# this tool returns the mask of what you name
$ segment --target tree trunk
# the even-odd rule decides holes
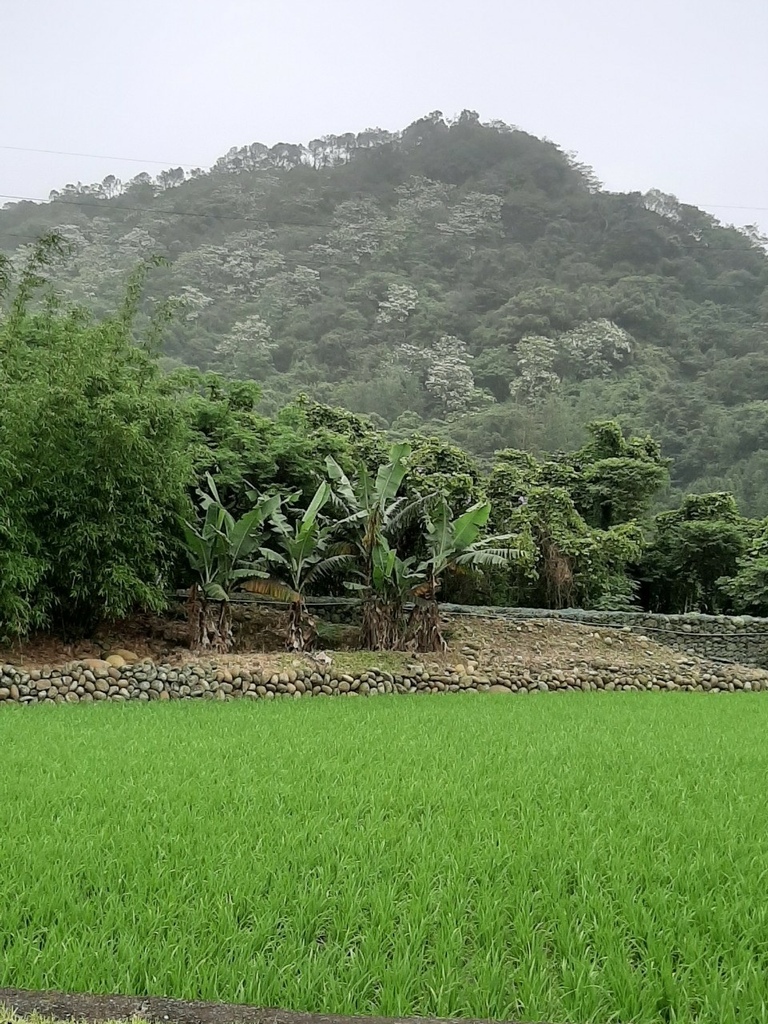
[[[569,606],[571,601],[574,577],[570,559],[560,551],[556,544],[548,537],[543,537],[541,545],[543,560],[543,574],[546,582],[547,598],[550,606],[557,609]]]
[[[291,603],[288,614],[288,633],[286,643],[287,649],[298,652],[311,649],[314,645],[317,637],[317,632],[314,619],[308,613],[304,600],[300,599]]]
[[[367,597],[362,604],[361,647],[367,650],[403,650],[405,634],[402,606],[384,601],[377,597]]]
[[[416,651],[441,653],[447,650],[448,645],[442,633],[438,606],[436,598],[432,597],[421,601],[414,607],[409,618],[408,629],[408,642]]]
[[[197,585],[190,587],[190,595],[187,608],[189,625],[190,645],[192,649],[215,653],[229,653],[234,644],[230,603],[225,601],[210,601],[200,595]]]

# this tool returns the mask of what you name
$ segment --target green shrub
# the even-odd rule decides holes
[[[46,267],[61,249],[55,236],[38,243],[14,283],[6,276],[6,309],[0,323],[0,636],[7,638],[55,623],[71,631],[85,630],[101,618],[123,616],[135,607],[161,609],[177,552],[177,516],[187,510],[186,487],[192,482],[187,429],[180,405],[166,389],[157,364],[145,348],[135,345],[132,333],[143,269],[134,275],[122,308],[99,321],[80,308],[63,308],[50,296],[38,299]]]

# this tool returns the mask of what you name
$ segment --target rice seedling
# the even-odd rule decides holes
[[[0,717],[3,769],[0,778],[0,984],[19,987],[215,999],[322,1012],[586,1022],[768,1023],[768,802],[766,796],[768,701],[762,695],[604,694],[516,698],[474,695],[444,698],[397,697],[372,699],[4,708]]]

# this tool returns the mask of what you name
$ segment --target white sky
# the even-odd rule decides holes
[[[578,152],[610,189],[643,191],[654,186],[709,210],[725,222],[757,223],[768,233],[768,0],[452,0],[131,0],[122,4],[94,0],[0,0],[0,194],[40,197],[70,181],[98,181],[110,172],[125,179],[145,169],[155,174],[162,167],[144,161],[207,166],[234,144],[307,140],[331,132],[359,131],[372,125],[395,130],[436,108],[451,116],[464,108],[476,109],[484,120],[498,118]],[[137,158],[137,162],[21,152],[4,146]]]

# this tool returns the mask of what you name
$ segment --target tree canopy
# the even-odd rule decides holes
[[[733,491],[743,512],[754,517],[768,513],[768,401],[765,394],[768,317],[768,257],[756,233],[731,227],[663,192],[620,194],[603,190],[592,172],[552,143],[466,111],[451,121],[435,111],[397,133],[377,129],[270,147],[257,143],[232,149],[207,172],[170,169],[157,176],[64,186],[45,204],[13,203],[0,210],[0,248],[18,266],[43,232],[58,227],[75,253],[56,275],[60,292],[104,317],[117,306],[136,263],[158,253],[167,263],[153,270],[151,293],[179,307],[162,347],[164,368],[188,364],[207,374],[259,382],[259,403],[248,400],[248,384],[222,385],[195,430],[204,445],[225,429],[234,431],[225,474],[259,458],[281,478],[281,453],[270,441],[236,441],[236,423],[265,421],[303,393],[318,404],[368,414],[378,427],[450,441],[489,465],[496,449],[525,449],[537,455],[587,444],[586,423],[615,418],[627,434],[652,435],[671,464],[671,489],[654,497],[673,507],[685,492]],[[601,497],[602,473],[617,481],[627,461],[607,464],[582,481],[577,503],[591,525],[597,515],[620,521]],[[136,309],[139,328],[151,313],[144,302]],[[606,459],[633,459],[624,451]]]

